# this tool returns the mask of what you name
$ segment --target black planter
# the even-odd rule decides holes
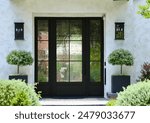
[[[12,80],[13,79],[18,80],[19,79],[23,81],[25,81],[25,83],[28,83],[28,76],[26,75],[9,75],[9,79]]]
[[[123,90],[123,87],[128,87],[126,86],[130,85],[130,76],[126,75],[127,76],[123,75],[113,75],[111,79],[111,89],[112,93],[114,93],[119,92]]]

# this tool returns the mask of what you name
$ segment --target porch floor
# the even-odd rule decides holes
[[[105,106],[108,101],[107,99],[103,98],[83,98],[77,99],[79,98],[75,99],[77,98],[73,99],[63,99],[47,98],[42,98],[40,101],[41,105],[46,106]]]

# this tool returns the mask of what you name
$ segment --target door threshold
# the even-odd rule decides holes
[[[97,98],[102,99],[104,99],[104,96],[44,96],[46,97],[42,97],[42,99],[90,99],[88,98],[93,99],[97,99],[95,98],[99,99]]]
[[[59,98],[55,99],[57,98],[42,98],[40,101],[41,105],[44,106],[105,106],[108,101],[107,99],[103,98],[75,98],[73,99],[67,98],[68,99],[64,98],[66,99],[62,98],[64,99],[61,98],[57,99]]]

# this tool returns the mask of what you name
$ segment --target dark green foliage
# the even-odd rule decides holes
[[[133,65],[134,61],[132,60],[134,59],[132,54],[127,50],[122,49],[118,49],[114,51],[109,55],[108,60],[108,62],[113,65],[120,65],[121,67],[121,75],[122,73],[122,66],[125,65],[129,66]]]
[[[100,69],[100,64],[99,63],[91,62],[90,65],[91,66],[90,73],[90,79],[92,82],[96,82],[100,81],[101,77],[100,79],[100,73],[101,75],[100,71],[101,67]]]
[[[119,93],[117,98],[116,105],[121,106],[149,106],[150,104],[150,80],[147,81],[139,82],[135,84],[129,86],[123,91]]]
[[[109,60],[108,60],[110,64],[115,65],[125,65],[129,66],[133,65],[133,57],[131,53],[127,50],[122,49],[118,49],[114,51],[109,55]]]
[[[39,100],[39,96],[40,98],[39,94],[36,94],[34,89],[35,88],[31,86],[26,84],[20,80],[0,80],[0,106],[36,106],[40,105]]]
[[[17,73],[19,74],[19,67],[22,66],[31,65],[33,63],[33,59],[30,52],[19,50],[20,51],[14,50],[8,54],[7,59],[8,64],[15,65],[17,65],[18,69]]]
[[[142,65],[141,74],[141,76],[139,78],[140,81],[149,80],[150,80],[150,63],[146,62]]]
[[[90,52],[90,60],[101,60],[100,55],[101,51],[101,47],[99,42],[93,42],[89,45],[91,45]]]
[[[47,75],[45,71],[46,70],[40,69],[39,71],[41,72],[38,72],[38,81],[41,82],[47,82]]]

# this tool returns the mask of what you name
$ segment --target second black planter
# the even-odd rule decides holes
[[[28,76],[26,75],[9,75],[9,79],[12,80],[13,79],[18,80],[19,79],[23,81],[25,81],[25,83],[28,83]]]
[[[128,87],[126,86],[130,85],[130,76],[126,75],[113,75],[111,79],[111,89],[112,93],[114,93],[119,92],[123,90],[123,87]]]

